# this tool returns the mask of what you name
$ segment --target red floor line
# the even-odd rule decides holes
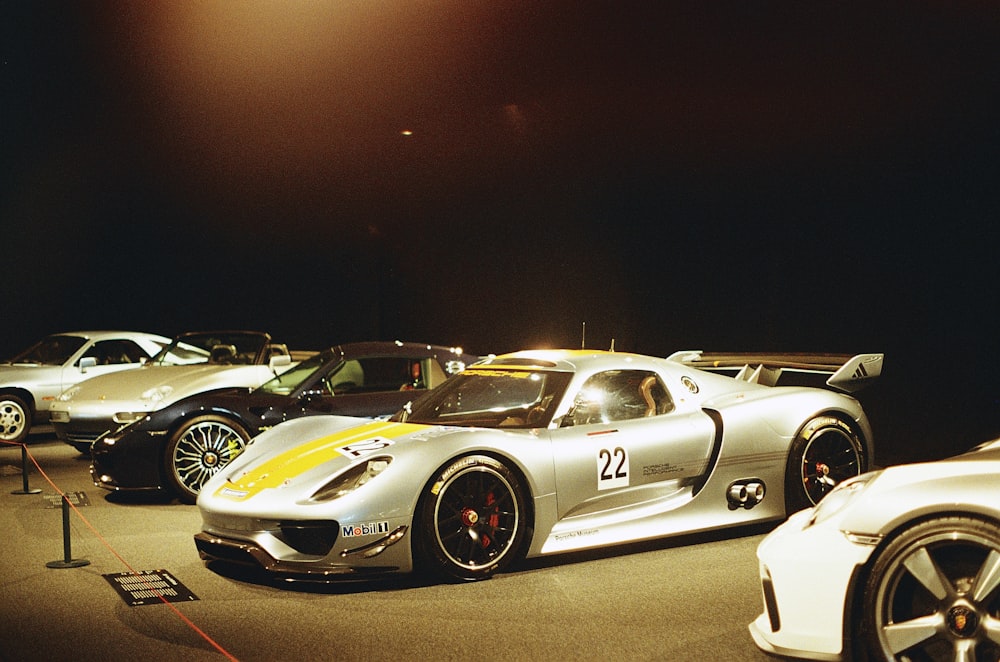
[[[137,577],[180,619],[189,627],[228,659],[238,662],[237,658],[230,653],[182,613],[158,591],[119,554],[86,518],[75,505],[68,501],[60,488],[49,478],[25,444],[13,444],[4,441],[0,443],[21,446],[39,473],[51,487],[59,493],[74,512],[95,536],[109,551],[117,559],[126,567],[128,571]]]

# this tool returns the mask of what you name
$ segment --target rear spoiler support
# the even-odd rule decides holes
[[[884,357],[883,353],[873,353],[853,355],[843,354],[759,353],[712,353],[699,350],[685,350],[671,354],[668,359],[703,370],[718,371],[738,369],[735,378],[744,381],[772,386],[776,384],[783,371],[788,371],[829,374],[826,384],[832,388],[850,393],[858,391],[880,376]]]

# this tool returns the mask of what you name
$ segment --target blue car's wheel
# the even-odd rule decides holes
[[[970,517],[951,516],[929,520],[912,527],[890,541],[874,563],[864,591],[863,640],[868,647],[869,658],[915,662],[942,660],[991,661],[1000,659],[1000,532],[995,525]]]
[[[457,459],[442,469],[427,486],[421,499],[418,514],[417,551],[418,561],[448,578],[463,580],[483,579],[507,566],[518,556],[527,527],[524,493],[517,476],[501,462],[489,456],[474,455]]]
[[[164,459],[166,479],[169,485],[184,503],[194,503],[204,483],[242,452],[250,436],[243,427],[220,416],[205,415],[196,417],[185,423],[172,435],[166,446]]]

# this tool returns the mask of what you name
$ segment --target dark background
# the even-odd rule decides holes
[[[0,241],[3,268],[0,355],[9,356],[50,331],[124,327],[163,333],[226,327],[261,329],[299,349],[358,339],[402,339],[460,345],[479,354],[543,346],[580,347],[585,322],[587,346],[664,355],[678,349],[886,352],[885,377],[862,397],[877,428],[882,462],[945,456],[1000,433],[1000,392],[995,345],[1000,149],[1000,4],[958,0],[887,2],[664,2],[359,0],[335,2],[10,2],[3,4]]]

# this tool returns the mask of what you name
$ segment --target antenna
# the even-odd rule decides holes
[[[610,351],[613,352],[615,351],[615,339],[613,338],[612,337],[611,342]]]
[[[582,330],[581,349],[585,349],[586,347],[586,323],[584,320],[582,323]]]

